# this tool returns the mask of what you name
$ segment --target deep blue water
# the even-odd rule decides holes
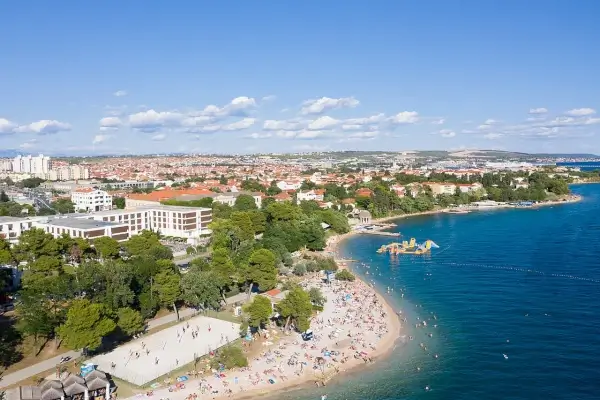
[[[583,171],[589,171],[600,170],[600,159],[599,161],[577,162],[559,162],[555,164],[558,166],[574,167],[572,166],[578,167]]]
[[[409,318],[403,333],[415,338],[399,344],[389,357],[351,375],[342,377],[324,389],[306,388],[277,396],[278,399],[319,399],[324,392],[332,399],[362,400],[381,399],[600,399],[600,185],[571,186],[573,191],[585,196],[582,202],[536,209],[495,210],[459,215],[444,214],[399,220],[397,229],[406,238],[414,237],[419,241],[433,239],[440,247],[429,256],[402,256],[393,258],[375,253],[376,249],[391,239],[378,236],[357,236],[344,243],[344,253],[371,265],[370,270],[360,265],[353,269],[365,279],[373,280],[383,294],[388,286],[395,289],[389,297],[392,304]],[[417,318],[428,320],[428,328],[414,328]],[[427,346],[427,351],[421,350],[420,342]]]

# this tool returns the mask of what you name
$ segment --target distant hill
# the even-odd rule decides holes
[[[13,149],[4,149],[0,150],[0,158],[13,158],[20,154],[24,154],[22,153],[24,152]]]

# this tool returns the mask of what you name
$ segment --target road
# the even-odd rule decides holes
[[[41,374],[41,373],[55,369],[63,357],[70,357],[70,361],[81,356],[81,351],[69,351],[59,355],[6,375],[0,378],[0,388],[4,388],[10,386],[34,376]],[[176,313],[171,313],[162,317],[148,321],[147,326],[148,329],[152,329],[176,321]],[[186,308],[179,311],[180,319],[194,315],[197,310]]]

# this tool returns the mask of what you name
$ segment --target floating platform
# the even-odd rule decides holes
[[[410,241],[404,241],[401,243],[390,243],[390,244],[381,246],[377,251],[377,253],[403,254],[409,254],[418,255],[425,254],[430,252],[432,248],[440,248],[434,241],[428,240],[421,244],[417,244],[415,238],[411,238]]]

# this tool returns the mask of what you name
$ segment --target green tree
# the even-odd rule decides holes
[[[15,263],[15,259],[12,253],[11,249],[10,244],[5,238],[1,237],[0,238],[0,264],[13,264]]]
[[[66,214],[75,212],[74,205],[69,199],[59,199],[51,203],[52,208],[61,214]]]
[[[109,237],[104,236],[94,240],[93,242],[93,246],[98,254],[102,259],[106,259],[117,258],[120,252],[120,246],[118,242],[114,239]]]
[[[273,221],[289,221],[298,220],[301,218],[302,214],[301,210],[293,204],[289,202],[280,203],[276,202],[270,204],[266,209],[268,220]]]
[[[237,211],[243,211],[256,210],[257,208],[256,203],[253,196],[246,194],[241,194],[239,195],[238,195],[235,201],[233,208]]]
[[[177,319],[179,319],[179,315],[177,305],[176,303],[181,294],[180,283],[180,276],[171,269],[163,269],[154,277],[154,289],[158,295],[160,304],[164,306],[172,306],[177,315]]]
[[[326,246],[325,237],[325,231],[317,220],[312,219],[310,220],[306,220],[301,226],[301,233],[305,244],[308,249],[314,251],[321,250]]]
[[[318,306],[323,306],[327,300],[320,289],[321,288],[315,287],[311,287],[308,293],[310,298],[311,303]]]
[[[214,283],[219,287],[222,293],[224,293],[225,289],[232,285],[234,276],[236,272],[234,265],[227,250],[223,248],[218,248],[213,251],[210,265],[210,269],[214,274],[215,279]]]
[[[20,300],[16,307],[17,323],[17,329],[24,334],[34,338],[34,343],[36,343],[40,337],[45,338],[50,338],[59,324],[52,311],[50,302],[45,299],[41,296],[30,291],[21,291],[20,296]]]
[[[22,233],[19,238],[19,243],[14,248],[14,253],[19,261],[33,261],[43,255],[56,257],[59,253],[59,247],[53,236],[41,229],[33,228]]]
[[[250,240],[254,239],[255,232],[251,217],[248,212],[240,212],[236,211],[231,214],[230,219],[235,227],[239,228],[241,235],[240,240]]]
[[[247,212],[249,215],[252,222],[253,228],[255,233],[262,233],[265,231],[266,227],[266,217],[265,213],[259,210],[251,210]]]
[[[131,256],[139,256],[148,254],[153,247],[161,246],[158,235],[150,231],[147,230],[140,232],[140,234],[132,236],[125,242],[124,242],[123,246]]]
[[[227,345],[218,350],[217,354],[211,361],[211,368],[218,369],[222,365],[225,369],[242,368],[248,366],[248,361],[241,348],[233,345]]]
[[[277,278],[278,272],[274,262],[276,258],[273,252],[267,249],[259,249],[252,252],[249,261],[249,279],[253,284],[257,284],[260,291],[266,291],[272,289],[277,285]]]
[[[5,203],[10,201],[10,199],[8,195],[6,194],[4,190],[3,190],[1,191],[0,192],[0,202]]]
[[[103,337],[113,332],[116,327],[115,322],[110,318],[110,314],[104,305],[100,304],[95,304],[86,299],[79,299],[74,301],[69,308],[66,321],[57,329],[57,333],[67,347],[75,350],[85,348],[92,350],[96,349],[101,345]]]
[[[248,315],[248,325],[259,330],[267,324],[273,313],[273,307],[271,301],[267,298],[258,294],[251,303],[246,306],[244,310]]]
[[[288,293],[285,298],[276,305],[276,307],[281,316],[286,319],[285,329],[287,329],[291,321],[293,321],[295,326],[298,331],[303,332],[310,328],[310,318],[312,315],[312,304],[309,294],[299,287],[293,287]]]
[[[136,334],[144,331],[145,325],[141,314],[137,311],[130,308],[120,308],[117,312],[117,325],[120,330],[126,335],[131,337]]]
[[[126,204],[126,202],[125,198],[121,197],[113,197],[113,199],[112,204],[118,209],[124,209]]]
[[[338,272],[337,272],[335,276],[337,280],[344,281],[353,281],[355,280],[355,276],[349,271],[344,269]]]
[[[183,275],[181,280],[182,298],[188,305],[205,309],[217,309],[220,307],[221,295],[219,288],[215,283],[218,278],[213,271],[206,271],[194,265],[187,273]]]

